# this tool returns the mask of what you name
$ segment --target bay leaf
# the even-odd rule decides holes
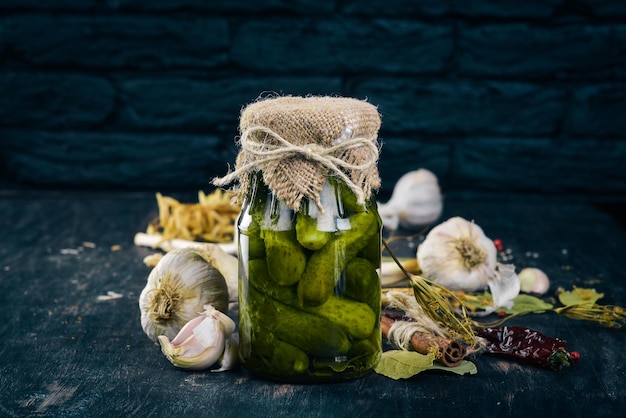
[[[383,353],[382,357],[375,369],[377,373],[395,380],[407,379],[427,370],[437,370],[453,372],[460,375],[469,374],[476,374],[477,370],[475,365],[468,361],[463,361],[458,367],[449,367],[434,363],[435,357],[431,354],[424,355],[414,351],[398,350],[390,350]]]
[[[432,354],[424,355],[413,351],[399,350],[391,350],[383,352],[381,359],[375,369],[376,372],[394,380],[405,379],[412,377],[427,369],[433,365],[434,357]]]
[[[475,364],[467,360],[463,360],[460,364],[454,367],[449,367],[435,363],[428,370],[439,370],[447,372],[451,372],[460,375],[474,375],[478,372],[477,368]]]
[[[539,313],[547,311],[553,308],[552,304],[546,302],[538,297],[527,294],[520,294],[513,299],[513,306],[508,309],[497,309],[502,310],[509,314]]]

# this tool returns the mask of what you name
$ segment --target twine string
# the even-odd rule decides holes
[[[414,323],[406,321],[395,321],[390,327],[387,338],[388,340],[398,347],[408,352],[411,348],[411,339],[414,333],[423,330],[423,329]]]
[[[449,333],[435,322],[427,315],[422,307],[413,296],[411,297],[401,292],[393,291],[389,291],[387,294],[389,308],[405,312],[409,317],[413,319],[413,322],[409,322],[410,325],[415,328],[413,332],[420,331],[447,338],[450,337]],[[407,332],[403,327],[398,331],[394,332],[399,333]],[[396,323],[401,323],[404,321],[396,321]]]
[[[364,204],[365,197],[362,188],[357,185],[345,174],[345,170],[364,171],[370,169],[377,164],[379,150],[377,144],[371,138],[359,137],[343,140],[330,147],[325,147],[315,144],[296,145],[290,142],[274,131],[264,126],[252,126],[244,131],[239,139],[241,152],[245,152],[252,157],[251,161],[239,167],[222,178],[214,179],[213,183],[219,187],[230,183],[255,168],[261,169],[268,163],[279,160],[299,156],[317,163],[336,175],[355,193],[359,204]],[[357,164],[335,157],[355,148],[363,148],[369,154],[363,163]],[[265,133],[265,140],[261,142],[256,141],[250,138],[253,133]],[[273,143],[268,140],[273,138],[278,143]]]

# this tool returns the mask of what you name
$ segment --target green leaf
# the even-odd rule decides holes
[[[473,375],[477,374],[478,370],[475,364],[467,360],[463,360],[460,364],[454,367],[448,367],[443,365],[433,364],[428,370],[439,370],[443,371],[450,372],[460,375],[467,375],[465,374]]]
[[[471,374],[476,374],[477,370],[475,365],[468,361],[463,361],[458,367],[449,367],[442,365],[434,364],[434,357],[432,354],[424,355],[414,351],[396,350],[390,350],[383,353],[382,357],[375,369],[377,373],[396,380],[410,378],[424,371],[433,370],[449,371],[460,375]]]
[[[605,295],[602,293],[598,293],[595,289],[591,289],[579,288],[575,287],[572,291],[565,291],[559,288],[560,292],[558,296],[559,300],[563,305],[567,306],[587,304],[594,304]]]
[[[509,309],[501,309],[509,314],[537,313],[545,312],[553,308],[553,305],[548,303],[541,299],[537,297],[531,295],[525,294],[519,294],[513,301],[513,306]]]
[[[405,379],[412,377],[427,369],[433,365],[434,358],[433,354],[425,355],[412,351],[400,350],[390,350],[383,353],[381,359],[375,369],[376,372],[394,380]]]

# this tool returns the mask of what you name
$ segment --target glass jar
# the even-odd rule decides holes
[[[298,213],[291,209],[264,184],[261,173],[252,175],[252,184],[246,196],[238,223],[239,287],[239,319],[240,353],[243,365],[254,374],[267,379],[286,382],[323,382],[342,381],[361,377],[372,371],[382,353],[380,324],[381,302],[380,268],[382,223],[373,196],[363,205],[358,205],[355,194],[339,179],[328,177],[320,194],[320,207],[312,200],[305,198]]]

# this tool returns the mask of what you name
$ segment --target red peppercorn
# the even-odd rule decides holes
[[[502,318],[507,316],[507,313],[504,311],[498,311],[497,313],[498,317]]]
[[[503,243],[501,239],[496,238],[496,239],[493,240],[495,246],[498,252],[500,252],[504,251],[504,247]]]
[[[577,361],[579,360],[581,356],[579,352],[575,351],[574,351],[570,353],[570,357],[572,361]]]

